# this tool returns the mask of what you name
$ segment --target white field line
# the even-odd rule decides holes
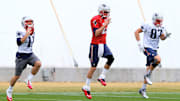
[[[108,97],[121,98],[143,98],[140,96],[116,96],[102,95],[93,95],[95,96]],[[151,97],[148,99],[168,99],[169,100],[180,99],[180,98],[176,98],[172,97],[173,98],[163,97]]]
[[[122,98],[143,98],[140,96],[119,96],[107,95],[110,94],[139,94],[136,92],[95,92],[97,93],[92,93],[93,96],[100,97],[107,97]],[[68,93],[69,92],[66,92],[62,93],[15,93],[15,95],[26,95],[30,94],[45,95],[43,94],[48,95],[58,95],[73,96],[84,96],[83,93],[78,92],[74,92]],[[180,99],[180,98],[170,97],[172,98],[166,97],[150,97],[150,99],[167,99],[171,100],[176,99]],[[148,93],[155,94],[170,94],[172,93],[164,92],[159,92],[161,93],[155,92],[150,92]],[[80,101],[82,100],[63,100],[62,101]],[[48,99],[46,100],[57,101],[56,99]],[[173,93],[176,94],[180,94],[180,93],[176,92],[178,93]],[[61,101],[61,100],[58,100],[58,101]],[[42,99],[37,99],[40,100]],[[43,98],[42,100],[44,100]],[[102,94],[104,95],[101,95]]]
[[[59,100],[59,99],[38,99],[38,98],[34,99],[33,98],[14,98],[14,99],[20,99],[21,100],[22,99],[22,100],[34,100],[37,101],[37,100],[40,101],[43,100],[43,101],[82,101],[82,100]],[[109,96],[109,95],[93,95],[97,97],[108,97],[108,98],[111,97],[111,98],[143,98],[141,96]],[[151,97],[149,99],[166,99],[166,100],[177,100],[177,99],[180,100],[180,98],[167,98],[167,97]],[[82,96],[82,95],[76,95],[76,96]],[[67,95],[67,96],[71,96],[71,95]],[[83,95],[84,96],[84,95]]]
[[[27,95],[32,94],[37,95],[35,94],[40,95],[76,95],[83,94],[83,92],[36,92],[34,93],[14,93],[14,95]],[[96,94],[100,95],[103,94],[101,95],[108,94],[138,94],[138,92],[91,92],[92,95]],[[168,95],[170,94],[177,95],[175,94],[180,95],[180,92],[146,92],[149,94],[168,94]]]
[[[38,101],[36,100],[40,101],[42,100],[43,101],[83,101],[81,100],[66,100],[54,99],[45,99],[33,98],[12,98],[14,99],[18,100],[17,99],[25,101],[24,100],[30,101],[28,100],[33,100]]]

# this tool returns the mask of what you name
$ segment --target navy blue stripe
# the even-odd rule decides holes
[[[98,28],[93,28],[93,32],[95,33]]]
[[[17,45],[20,46],[22,44],[21,39],[22,38],[17,38]]]

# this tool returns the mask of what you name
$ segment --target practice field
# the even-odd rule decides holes
[[[107,87],[102,86],[98,83],[92,83],[92,93],[93,99],[91,99],[91,101],[176,101],[180,101],[180,83],[154,83],[152,86],[148,86],[148,93],[147,93],[150,98],[148,99],[144,99],[139,95],[137,91],[141,87],[142,83],[108,83]],[[89,99],[87,99],[81,91],[81,86],[82,88],[83,83],[61,83],[51,82],[53,83],[46,82],[44,83],[36,82],[34,83],[33,84],[33,90],[29,90],[25,87],[24,83],[19,83],[15,86],[14,91],[13,97],[14,101],[90,101]],[[2,82],[0,84],[0,101],[6,101],[6,97],[5,92],[8,86],[8,83]]]

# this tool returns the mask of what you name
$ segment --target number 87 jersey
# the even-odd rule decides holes
[[[165,33],[165,28],[163,27],[157,27],[153,24],[144,24],[140,26],[142,27],[141,28],[144,33],[143,44],[145,48],[150,48],[154,50],[157,50],[159,47],[159,40],[161,35]]]
[[[18,49],[18,53],[33,53],[32,50],[32,46],[34,42],[34,35],[36,34],[33,34],[28,36],[24,43],[22,43],[20,42],[21,38],[23,38],[25,36],[26,32],[24,32],[18,31],[16,34]]]

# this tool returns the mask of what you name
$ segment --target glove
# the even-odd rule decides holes
[[[166,33],[166,38],[171,37],[169,36],[173,33]]]
[[[138,45],[140,52],[144,52],[144,46],[140,43],[142,42],[138,41]]]

